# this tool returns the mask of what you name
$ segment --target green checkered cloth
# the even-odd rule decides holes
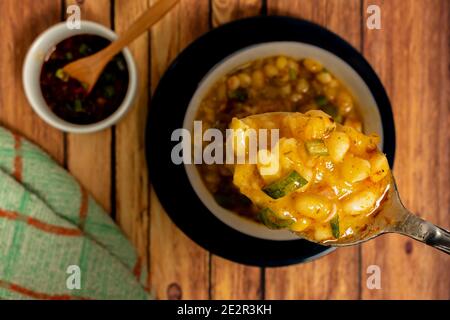
[[[149,296],[145,287],[147,275],[135,250],[121,231],[104,211],[72,176],[51,159],[46,153],[20,136],[0,127],[0,298],[7,299],[147,299]]]

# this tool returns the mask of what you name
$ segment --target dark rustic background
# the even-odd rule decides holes
[[[183,0],[158,24],[131,45],[140,73],[140,93],[134,110],[114,128],[96,134],[84,135],[63,134],[43,123],[29,106],[23,93],[21,79],[22,63],[28,47],[36,36],[50,26],[64,19],[66,5],[76,2],[72,0],[0,0],[0,25],[2,37],[0,44],[0,123],[23,134],[43,147],[75,176],[111,214],[148,262],[150,273],[149,281],[158,298],[168,299],[261,299],[450,299],[449,256],[401,236],[387,235],[359,247],[341,249],[315,262],[289,267],[268,269],[243,266],[212,255],[195,244],[173,225],[160,206],[148,180],[144,152],[144,131],[148,106],[159,79],[178,52],[200,35],[217,26],[238,18],[262,14],[301,17],[323,25],[342,36],[365,55],[379,75],[391,98],[397,131],[397,147],[395,171],[401,195],[407,207],[436,224],[449,228],[449,100],[450,1],[442,0]],[[76,0],[82,6],[82,18],[96,21],[121,32],[156,0]],[[380,265],[382,273],[382,290],[369,290],[366,286],[366,268],[371,264]],[[367,16],[366,9],[371,3],[381,6],[382,30],[368,30],[365,26]]]

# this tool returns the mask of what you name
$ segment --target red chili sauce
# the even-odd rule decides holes
[[[112,42],[99,36],[83,34],[71,37],[57,44],[53,51],[49,53],[43,66],[40,77],[41,88],[45,101],[56,115],[66,121],[76,124],[92,124],[105,119],[115,112],[121,104],[127,92],[129,79],[127,65],[123,54],[116,55],[103,71],[92,91],[88,93],[85,85],[74,79],[67,76],[62,69],[68,63],[93,54],[108,46]]]

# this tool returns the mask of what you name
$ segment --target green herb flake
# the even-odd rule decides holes
[[[289,79],[292,80],[296,80],[297,78],[297,71],[295,69],[291,68],[289,70]]]
[[[84,109],[82,103],[80,99],[76,99],[74,102],[74,108],[75,112],[80,112],[84,111]]]
[[[239,88],[230,92],[229,92],[228,96],[230,100],[232,100],[240,102],[245,102],[248,98],[248,93],[246,89],[242,88]]]
[[[334,217],[330,220],[330,224],[332,232],[333,237],[337,239],[340,237],[339,217],[340,216],[336,213]]]
[[[80,44],[79,53],[83,55],[88,55],[91,50],[90,49],[85,43]]]
[[[67,82],[69,79],[68,73],[67,75],[62,68],[58,69],[57,70],[55,73],[55,76],[65,82]]]
[[[338,123],[342,123],[343,119],[343,118],[339,113],[337,107],[331,104],[327,104],[323,106],[320,109],[326,113],[333,118],[334,121]]]
[[[113,86],[106,86],[104,89],[104,94],[105,98],[112,98],[115,94],[115,90]]]
[[[324,96],[322,95],[315,98],[315,100],[316,104],[320,107],[323,107],[328,104],[328,99]]]

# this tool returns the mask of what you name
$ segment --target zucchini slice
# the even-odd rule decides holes
[[[334,121],[338,123],[342,123],[343,121],[343,119],[338,110],[336,106],[335,106],[331,104],[327,103],[321,106],[320,105],[320,109],[332,117]]]
[[[237,101],[240,102],[245,102],[248,98],[248,93],[246,89],[242,88],[235,89],[237,90],[232,91],[228,94],[228,98],[231,100]]]
[[[261,190],[274,199],[278,199],[306,185],[308,181],[295,171],[292,171],[288,176],[265,187]]]
[[[325,106],[328,104],[328,99],[324,96],[322,95],[315,98],[315,100],[316,104],[320,107],[324,107]]]
[[[305,145],[307,150],[310,155],[319,156],[326,156],[330,153],[328,153],[328,149],[323,140],[318,139],[315,139],[307,141],[306,140]]]
[[[294,220],[290,218],[285,219],[281,218],[273,211],[269,208],[263,208],[259,213],[258,217],[261,222],[266,226],[271,229],[280,229],[289,227],[293,222],[294,224]]]
[[[337,213],[330,221],[330,224],[332,232],[333,237],[337,239],[340,237],[339,217],[339,216]]]

